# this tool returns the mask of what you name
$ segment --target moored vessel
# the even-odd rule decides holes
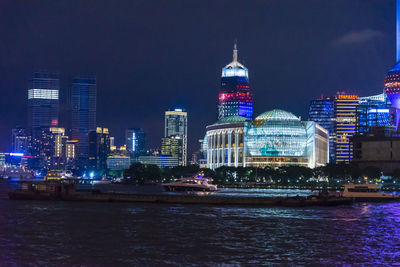
[[[350,183],[344,185],[343,197],[352,198],[355,200],[366,201],[372,201],[395,200],[400,200],[400,195],[395,195],[391,193],[387,193],[381,192],[381,185],[379,184],[368,184],[370,183],[362,184],[356,184]]]
[[[212,178],[206,178],[202,172],[191,177],[177,179],[176,181],[170,183],[166,183],[162,184],[162,185],[166,191],[170,191],[191,192],[214,192],[218,190],[217,186],[209,183],[213,181]]]

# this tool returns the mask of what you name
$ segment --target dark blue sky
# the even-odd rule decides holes
[[[189,116],[189,148],[197,150],[197,140],[203,137],[206,125],[215,122],[221,70],[223,66],[231,61],[233,41],[238,38],[239,60],[249,69],[250,85],[255,97],[255,115],[274,108],[281,108],[306,118],[309,101],[323,94],[333,95],[337,90],[364,95],[377,94],[383,90],[383,82],[386,72],[395,62],[395,0],[273,0],[236,1],[226,0],[195,1],[107,0],[76,1],[72,0],[30,1],[0,0],[0,151],[7,150],[11,139],[11,127],[26,124],[26,104],[28,79],[33,71],[43,69],[60,71],[62,90],[66,90],[69,78],[75,75],[95,74],[98,81],[98,103],[97,118],[99,126],[109,127],[118,144],[122,144],[124,129],[132,127],[143,127],[148,135],[148,144],[152,147],[159,146],[163,131],[163,113],[165,109],[179,106],[187,109]]]

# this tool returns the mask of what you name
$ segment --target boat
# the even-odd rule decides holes
[[[394,200],[400,200],[400,195],[396,195],[391,193],[387,193],[381,192],[381,186],[383,185],[377,184],[368,184],[370,183],[362,184],[356,184],[350,183],[344,185],[344,190],[342,196],[348,198],[352,198],[355,200],[367,201],[371,201]]]
[[[162,184],[162,185],[166,191],[170,191],[193,192],[214,192],[218,190],[217,186],[209,183],[213,181],[213,179],[211,178],[206,178],[203,173],[198,173],[200,174],[197,174],[192,177],[181,178],[176,180],[176,181],[170,183],[166,183]]]
[[[73,177],[71,171],[59,170],[49,170],[45,176],[44,175],[44,180],[59,180],[68,178],[72,178]]]

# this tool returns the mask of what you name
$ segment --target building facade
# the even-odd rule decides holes
[[[385,93],[380,94],[372,96],[364,97],[359,97],[359,104],[357,110],[357,122],[356,133],[360,135],[369,133],[369,128],[376,126],[394,126],[396,122],[396,109],[392,106]]]
[[[241,116],[252,119],[253,113],[253,96],[250,91],[249,84],[248,69],[238,62],[238,50],[235,42],[233,53],[233,61],[227,65],[222,69],[221,82],[221,87],[219,95],[218,112],[218,119],[234,116]]]
[[[59,74],[54,72],[35,72],[29,84],[28,93],[28,125],[34,135],[41,128],[57,127],[59,119],[59,91],[60,87],[59,78]]]
[[[205,150],[207,155],[207,168],[214,169],[223,166],[230,166],[234,167],[245,166],[246,156],[244,142],[244,134],[245,124],[248,120],[247,118],[239,116],[232,116],[230,117],[225,117],[221,119],[216,123],[206,127],[207,132],[204,141],[207,143],[203,145],[203,150]]]
[[[359,102],[358,95],[353,95],[342,93],[337,93],[334,98],[335,118],[335,130],[334,134],[335,146],[335,160],[337,164],[343,162],[347,163],[351,161],[353,153],[352,152],[351,137],[356,133],[357,117],[357,111]]]
[[[73,140],[78,140],[77,155],[81,158],[87,158],[89,150],[89,140],[88,134],[92,131],[96,131],[96,100],[97,94],[96,77],[74,77],[71,88],[71,100],[70,98],[71,106],[71,134]]]
[[[134,157],[138,157],[145,154],[146,150],[145,141],[146,136],[142,128],[130,128],[132,129],[127,129],[125,132],[125,142],[127,151]]]
[[[335,115],[334,102],[333,98],[330,98],[322,96],[320,99],[312,100],[309,107],[309,121],[314,121],[328,131],[329,135],[329,162],[335,162],[334,136],[335,124]]]
[[[186,166],[187,162],[187,127],[188,125],[187,112],[182,109],[176,109],[170,110],[165,112],[165,125],[164,138],[177,139],[181,139],[181,148],[178,150],[181,151],[181,155],[179,155],[180,160],[179,165]]]
[[[202,148],[207,152],[207,167],[213,169],[223,166],[242,167],[252,166],[255,167],[276,167],[294,165],[299,166],[303,166],[312,168],[325,165],[329,159],[328,155],[329,151],[329,138],[328,131],[314,122],[308,121],[302,121],[297,117],[289,112],[281,110],[272,110],[261,114],[252,121],[244,117],[237,116],[227,117],[220,120],[216,123],[207,127],[207,133],[206,135],[207,145]]]
[[[89,134],[89,169],[104,170],[107,168],[107,159],[110,153],[110,144],[109,133],[108,128],[97,127],[95,131],[91,131]]]

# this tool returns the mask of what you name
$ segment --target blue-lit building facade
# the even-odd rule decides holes
[[[141,128],[130,128],[125,131],[125,142],[127,151],[129,152],[132,157],[136,158],[146,153],[146,135],[143,129]]]
[[[309,120],[315,122],[321,126],[328,131],[329,135],[329,162],[335,162],[334,136],[335,122],[335,115],[334,102],[333,98],[323,97],[323,96],[319,99],[315,99],[310,102],[309,111]]]
[[[81,161],[88,157],[89,149],[89,132],[96,131],[96,98],[97,94],[96,77],[87,76],[89,77],[82,76],[73,78],[71,90],[71,100],[70,98],[72,114],[71,129],[72,140],[78,140],[77,154]]]
[[[394,126],[396,122],[396,109],[392,106],[385,93],[380,94],[372,96],[364,97],[359,97],[359,103],[357,113],[357,125],[356,132],[360,135],[369,133],[370,127],[375,126]]]
[[[233,61],[227,65],[222,69],[221,82],[221,87],[219,95],[218,114],[218,119],[221,119],[225,117],[238,116],[246,117],[251,119],[253,115],[253,96],[251,92],[250,93],[248,72],[247,68],[238,62],[238,51],[235,43],[233,54]]]
[[[216,123],[207,127],[206,139],[207,143],[202,149],[207,150],[207,167],[213,169],[223,166],[242,167],[250,166],[259,167],[303,166],[312,168],[325,165],[329,160],[329,136],[327,130],[316,123],[311,121],[302,121],[297,117],[289,112],[281,110],[272,110],[261,114],[253,120],[238,116],[234,116],[221,119]]]

